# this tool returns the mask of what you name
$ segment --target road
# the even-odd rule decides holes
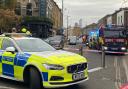
[[[127,83],[128,79],[128,64],[127,66],[128,62],[128,56],[126,55],[117,55],[107,54],[105,58],[106,58],[106,65],[105,69],[100,69],[99,71],[99,68],[101,68],[101,54],[96,52],[90,51],[88,51],[84,50],[84,56],[88,59],[89,69],[89,80],[81,84],[77,85],[75,85],[63,88],[57,88],[60,89],[119,89],[119,87],[123,84]],[[0,79],[0,89],[30,89],[22,83],[21,82],[17,82],[1,78]],[[76,49],[75,51],[75,47],[70,47],[66,48],[67,51],[76,52],[74,53],[78,53],[80,52]]]

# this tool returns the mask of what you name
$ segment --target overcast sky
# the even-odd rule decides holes
[[[124,6],[128,6],[127,4],[123,4],[122,6],[123,0],[64,0],[64,9],[65,7],[64,14],[65,12],[64,17],[64,21],[65,23],[64,23],[66,27],[66,19],[65,17],[68,15],[70,16],[69,20],[69,24],[74,25],[75,22],[79,22],[79,19],[82,19],[83,21],[83,26],[85,26],[87,24],[93,23],[98,21],[99,19],[108,14],[110,14],[114,12],[116,10],[117,10],[123,6],[124,8]],[[62,0],[55,0],[61,9],[62,1]]]

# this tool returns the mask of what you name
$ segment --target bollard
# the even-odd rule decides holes
[[[102,56],[101,65],[104,69],[105,67],[105,50],[103,45],[102,48]]]
[[[79,53],[82,57],[83,55],[83,45],[80,45],[79,48]]]

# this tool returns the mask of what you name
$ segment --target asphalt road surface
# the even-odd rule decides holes
[[[60,89],[119,89],[119,87],[123,84],[127,83],[128,79],[128,56],[126,55],[117,55],[119,54],[114,55],[110,54],[107,54],[105,58],[106,58],[106,65],[105,69],[101,69],[101,54],[96,52],[92,52],[84,51],[84,56],[88,59],[89,69],[89,80],[85,82],[80,84],[67,87],[61,88],[57,88]],[[22,83],[21,82],[17,82],[1,78],[0,79],[0,89],[30,89]],[[77,53],[79,53],[79,51],[74,48],[76,47],[70,47],[70,49],[66,48],[68,49],[65,50]]]

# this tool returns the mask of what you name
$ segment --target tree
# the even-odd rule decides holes
[[[11,29],[13,27],[15,27],[19,22],[20,24],[20,19],[21,21],[20,17],[15,15],[14,11],[8,10],[6,10],[0,9],[0,29],[5,29],[3,30],[8,32],[10,28]]]
[[[4,8],[4,1],[2,0],[0,0],[0,8]]]
[[[3,9],[8,9],[13,10],[15,8],[17,0],[0,0],[0,8]]]

